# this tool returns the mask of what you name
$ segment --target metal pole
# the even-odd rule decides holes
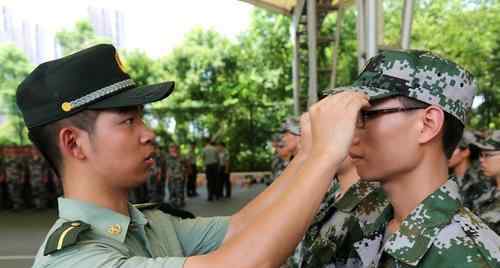
[[[293,21],[291,28],[291,35],[293,47],[292,71],[293,98],[294,104],[294,115],[296,116],[300,115],[300,70],[299,41],[299,37],[297,33],[297,29],[299,25],[298,21],[300,20],[301,12],[294,13],[292,21]]]
[[[332,71],[330,79],[330,88],[335,88],[336,85],[337,69],[338,60],[340,47],[340,34],[342,26],[344,10],[343,6],[338,10],[337,14],[336,23],[335,44],[332,57],[333,57],[332,67]]]
[[[382,45],[384,44],[384,17],[383,0],[378,0],[377,5],[377,15],[376,19],[377,23],[377,34],[376,32],[377,40],[377,48]]]
[[[401,33],[400,32],[401,38],[400,40],[401,44],[401,48],[404,49],[410,49],[411,35],[412,23],[413,19],[413,15],[414,1],[412,0],[405,0],[402,14]]]
[[[317,79],[317,23],[316,0],[307,0],[307,22],[308,44],[308,50],[309,60],[308,64],[309,68],[309,76],[308,99],[308,108],[318,100],[317,91],[318,84]]]
[[[357,7],[356,25],[357,31],[357,38],[358,44],[357,48],[358,58],[358,71],[361,71],[366,62],[366,51],[365,46],[366,48],[365,39],[365,17],[364,0],[358,0],[356,1]]]
[[[366,3],[366,7],[367,23],[366,27],[367,44],[366,49],[367,55],[366,55],[368,59],[374,57],[377,53],[377,8],[378,0],[368,0],[364,3]]]

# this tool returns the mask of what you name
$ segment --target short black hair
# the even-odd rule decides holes
[[[460,120],[454,116],[445,111],[444,112],[445,116],[444,121],[442,128],[442,138],[443,150],[448,160],[452,156],[453,152],[459,143],[461,139],[463,134],[464,126]],[[422,107],[424,108],[430,106],[429,104],[422,102],[418,100],[406,97],[396,97],[400,102],[404,108],[417,107]]]
[[[90,136],[94,131],[95,123],[99,112],[96,110],[85,110],[68,118],[41,126],[36,127],[29,129],[29,137],[32,142],[42,154],[59,178],[61,177],[63,167],[62,162],[62,155],[58,143],[58,135],[60,130],[65,127],[73,126],[88,132]]]

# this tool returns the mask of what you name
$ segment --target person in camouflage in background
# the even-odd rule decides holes
[[[6,157],[5,162],[5,171],[8,194],[12,202],[12,209],[16,211],[23,208],[23,193],[25,180],[26,176],[25,171],[25,166],[23,162],[23,158],[21,156],[21,149],[16,147],[6,147],[5,150]]]
[[[175,144],[171,144],[169,147],[169,152],[167,156],[165,161],[166,165],[166,180],[167,180],[170,197],[169,198],[171,205],[177,208],[184,207],[185,205],[185,198],[184,194],[185,186],[185,176],[184,163],[181,157],[178,146]]]
[[[463,135],[457,147],[448,161],[448,166],[451,170],[451,172],[457,180],[457,184],[459,188],[459,192],[462,197],[464,206],[474,211],[478,206],[479,201],[478,197],[488,191],[492,185],[488,179],[483,176],[479,166],[479,149],[476,144],[478,137],[470,130],[465,130]]]
[[[281,134],[277,133],[275,133],[271,138],[271,145],[273,152],[271,163],[271,173],[269,176],[265,177],[264,184],[269,185],[277,178],[277,174],[281,168],[278,167],[281,165],[282,159],[279,153],[280,147],[282,147],[281,138]]]
[[[31,155],[28,159],[28,165],[30,176],[31,191],[35,208],[40,209],[47,208],[48,202],[48,191],[47,187],[48,179],[48,172],[49,172],[47,164],[43,158],[42,158],[40,153],[35,147],[31,147]]]
[[[164,158],[158,145],[156,143],[155,150],[154,163],[150,169],[150,173],[149,177],[147,181],[147,190],[148,194],[147,199],[151,202],[162,202],[164,195],[164,181],[162,181],[163,176],[162,171],[162,166],[164,166]]]
[[[311,250],[329,252],[315,255],[321,258],[321,265],[305,267],[500,267],[500,238],[472,212],[462,206],[456,179],[448,177],[447,161],[461,138],[463,129],[476,89],[472,75],[454,63],[429,52],[409,50],[405,51],[385,51],[371,59],[352,86],[334,89],[329,93],[334,94],[344,91],[354,91],[363,92],[369,96],[371,107],[360,111],[352,144],[349,152],[363,181],[379,181],[384,192],[375,190],[371,194],[361,195],[369,191],[356,191],[349,199],[347,194],[335,203],[346,211],[350,211],[350,219],[333,226],[333,240],[325,239]],[[346,232],[345,241],[336,241],[336,232]]]
[[[300,136],[300,126],[299,119],[294,117],[289,117],[283,124],[279,131],[281,133],[279,141],[278,139],[276,145],[277,158],[274,159],[272,165],[272,176],[271,181],[273,181],[281,175],[295,155],[297,153],[298,143]]]
[[[481,155],[480,159],[482,172],[493,180],[492,187],[477,198],[480,202],[475,210],[476,214],[490,226],[496,233],[500,235],[500,130],[495,130],[484,142],[478,143],[481,150]]]

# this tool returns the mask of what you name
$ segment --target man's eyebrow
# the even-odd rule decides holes
[[[143,114],[143,110],[144,110],[142,105],[138,105],[140,106],[132,106],[122,107],[114,109],[117,113],[121,114],[125,114],[136,113]]]

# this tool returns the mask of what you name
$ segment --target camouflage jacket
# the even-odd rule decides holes
[[[381,206],[372,204],[383,204],[385,197],[377,191],[363,199],[358,207],[353,213],[358,220],[348,227],[348,233],[343,244],[336,248],[335,256],[331,258],[330,263],[322,265],[330,267],[500,267],[500,238],[474,214],[462,206],[457,184],[454,179],[450,179],[442,186],[430,195],[407,216],[396,233],[386,234],[386,225],[392,218],[392,207],[389,203],[381,212]]]
[[[312,254],[310,258],[304,257],[301,267],[500,267],[500,238],[474,214],[460,205],[460,198],[455,180],[450,180],[429,196],[402,222],[399,230],[395,233],[386,235],[386,225],[392,218],[392,208],[381,188],[368,193],[364,191],[349,196],[347,193],[333,205],[338,208],[336,214],[331,220],[336,223],[319,232],[321,239],[316,238],[311,250]]]
[[[322,204],[319,211],[301,243],[300,256],[296,258],[298,263],[296,267],[327,267],[334,262],[338,255],[337,250],[344,247],[346,243],[350,243],[350,232],[355,224],[361,219],[367,224],[372,222],[388,204],[385,195],[377,183],[366,182],[362,181],[355,184],[349,188],[343,196],[340,196],[340,187],[336,181],[337,185],[331,187]]]
[[[166,166],[166,172],[167,180],[174,179],[183,179],[184,177],[184,169],[183,160],[179,157],[174,157],[169,154],[167,154],[165,158]]]
[[[335,176],[324,198],[317,213],[303,239],[299,244],[292,255],[288,259],[284,267],[291,268],[299,267],[304,257],[306,248],[309,246],[305,241],[313,240],[317,235],[317,226],[320,226],[325,219],[331,212],[331,208],[336,199],[340,193],[340,185],[337,178]]]
[[[485,223],[489,225],[489,227],[499,235],[500,235],[500,190],[495,187],[493,187],[488,191],[478,198],[482,201],[480,205],[475,211],[475,212]]]

